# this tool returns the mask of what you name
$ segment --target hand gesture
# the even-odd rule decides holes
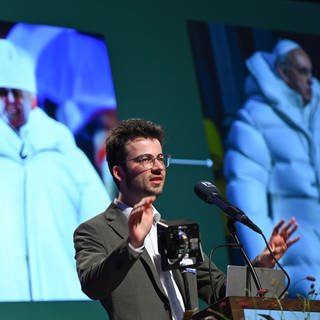
[[[150,196],[144,198],[138,203],[134,206],[128,218],[129,236],[129,241],[132,246],[136,248],[143,246],[145,238],[150,231],[153,223],[153,211],[152,204],[156,198],[155,196]]]
[[[300,235],[291,239],[292,234],[298,229],[298,224],[293,216],[288,223],[284,225],[285,221],[284,219],[280,220],[274,228],[268,243],[273,253],[277,260],[278,260],[284,255],[286,251],[289,247],[300,239]],[[259,266],[264,267],[268,267],[273,268],[275,264],[275,261],[266,246],[262,252],[257,258],[257,262]]]

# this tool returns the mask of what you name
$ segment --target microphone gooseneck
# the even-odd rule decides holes
[[[278,298],[282,297],[288,288],[290,284],[290,278],[288,274],[280,264],[273,253],[261,229],[256,225],[238,208],[234,206],[227,202],[223,197],[219,195],[219,191],[211,182],[205,181],[200,181],[195,184],[194,191],[199,196],[199,198],[208,203],[213,204],[220,208],[228,217],[228,221],[227,225],[230,232],[235,242],[235,246],[239,247],[243,257],[246,262],[255,284],[259,294],[261,288],[261,284],[253,266],[242,246],[237,236],[236,231],[233,224],[237,221],[247,226],[254,231],[260,234],[263,238],[269,251],[276,263],[279,267],[284,273],[287,278],[288,282],[286,287],[281,293]]]

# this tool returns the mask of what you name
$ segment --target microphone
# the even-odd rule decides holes
[[[220,208],[231,220],[240,222],[259,234],[263,234],[262,233],[261,229],[256,225],[238,208],[234,206],[227,202],[223,197],[219,195],[219,191],[211,182],[205,181],[200,181],[196,183],[194,189],[195,193],[203,200],[209,204],[213,204]]]

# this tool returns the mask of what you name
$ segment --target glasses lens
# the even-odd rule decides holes
[[[23,98],[23,92],[22,90],[14,89],[13,88],[12,93],[15,99],[19,99]]]
[[[145,169],[149,169],[153,167],[155,164],[156,160],[161,163],[164,167],[168,167],[170,164],[171,155],[160,154],[156,156],[156,157],[151,154],[144,154],[132,159],[127,160],[130,161],[134,161],[142,165]]]
[[[0,88],[0,97],[5,98],[9,96],[9,94],[13,94],[12,95],[14,99],[19,99],[23,98],[23,91],[18,89],[14,89]]]
[[[7,97],[8,93],[8,90],[4,88],[0,88],[0,96],[3,97]]]

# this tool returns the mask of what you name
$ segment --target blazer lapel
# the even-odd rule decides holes
[[[185,305],[186,305],[186,290],[183,279],[181,272],[179,269],[176,269],[172,270],[173,277],[181,294]]]
[[[168,301],[168,298],[162,284],[160,280],[160,277],[152,260],[151,259],[151,258],[146,250],[145,249],[140,258],[146,269],[150,277],[159,291],[162,295],[165,300]]]
[[[121,238],[125,239],[129,236],[128,229],[128,223],[127,219],[119,208],[113,203],[112,203],[107,211],[106,218],[110,226]],[[142,254],[139,259],[140,259],[146,269],[148,274],[157,288],[161,293],[166,300],[168,300],[167,296],[161,283],[160,278],[155,266],[148,253],[145,249]]]
[[[128,222],[126,217],[125,216],[117,206],[113,203],[112,203],[107,210],[106,217],[108,225],[122,238],[125,239],[129,236],[128,229]]]

